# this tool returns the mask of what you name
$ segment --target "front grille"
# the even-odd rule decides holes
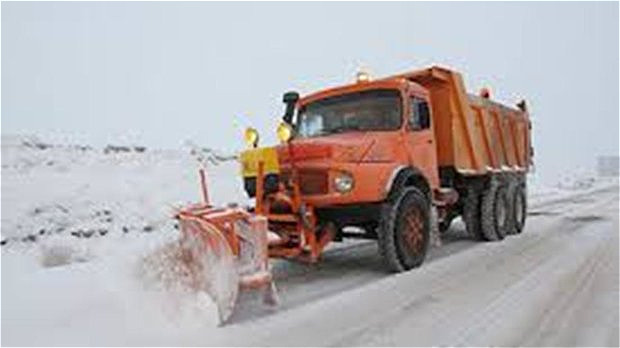
[[[308,170],[301,170],[299,174],[300,188],[301,193],[306,195],[323,194],[327,194],[329,190],[328,189],[328,175],[326,171]]]
[[[298,177],[301,194],[304,195],[327,194],[329,191],[329,180],[327,171],[317,170],[300,169],[298,173]],[[289,184],[290,186],[291,174],[288,170],[281,172],[282,181]]]

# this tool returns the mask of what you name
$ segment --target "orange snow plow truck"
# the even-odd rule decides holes
[[[276,131],[281,144],[269,147],[258,147],[258,132],[249,127],[244,135],[250,148],[239,155],[245,192],[256,201],[253,207],[214,207],[209,204],[206,184],[202,181],[204,202],[181,210],[178,215],[183,239],[192,241],[193,258],[202,260],[200,269],[210,274],[205,287],[219,305],[222,322],[231,315],[239,288],[265,289],[265,301],[276,303],[275,288],[268,262],[268,258],[283,258],[316,263],[329,243],[347,238],[376,239],[387,270],[401,272],[420,266],[424,261],[432,235],[447,230],[454,218],[461,216],[471,237],[476,240],[497,241],[523,230],[526,217],[526,174],[532,162],[531,125],[525,100],[511,107],[492,101],[488,90],[484,89],[477,95],[467,94],[461,74],[438,66],[374,80],[364,73],[359,73],[354,83],[313,93],[300,98],[297,92],[284,93],[285,113]],[[227,273],[216,268],[227,264]]]

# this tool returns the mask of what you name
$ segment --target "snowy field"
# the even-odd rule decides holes
[[[596,181],[592,179],[573,180],[554,187],[530,186],[531,209],[526,231],[501,243],[475,243],[462,238],[463,224],[456,222],[441,248],[432,250],[428,261],[418,270],[394,276],[382,271],[374,243],[364,242],[327,252],[323,265],[312,266],[275,262],[275,275],[283,301],[278,311],[248,309],[247,314],[237,316],[227,327],[216,327],[215,310],[210,300],[183,290],[167,291],[149,277],[142,258],[178,236],[172,216],[177,206],[200,200],[196,157],[201,156],[207,165],[212,200],[219,205],[231,202],[247,204],[238,175],[238,163],[228,156],[189,146],[173,150],[158,150],[135,147],[94,148],[83,146],[47,144],[31,137],[2,136],[1,260],[2,264],[2,345],[417,345],[459,345],[618,344],[617,290],[618,180]],[[590,281],[580,270],[600,274],[593,312],[563,312],[550,300],[564,296],[556,290]],[[568,318],[579,314],[591,322],[577,338],[554,334],[574,326],[544,323],[552,333],[531,328],[532,318],[552,318],[545,309]],[[591,255],[608,255],[614,262],[596,263]],[[509,264],[507,272],[493,271],[502,264]],[[513,314],[510,321],[499,320],[508,313]],[[579,224],[567,218],[583,216]],[[484,325],[496,328],[491,333]],[[409,291],[406,300],[402,289]],[[521,338],[529,330],[528,339]]]
[[[178,325],[215,324],[214,309],[197,309],[201,302],[185,294],[170,294],[158,291],[157,284],[147,284],[140,274],[141,259],[163,244],[178,237],[173,216],[176,207],[201,200],[197,169],[202,162],[208,167],[208,181],[219,183],[210,187],[212,199],[217,205],[229,202],[247,203],[239,182],[237,161],[190,146],[177,150],[157,150],[129,147],[112,147],[97,149],[85,146],[47,144],[33,137],[2,136],[2,343],[41,345],[53,344],[106,345],[127,342],[117,334],[126,330],[136,334]],[[184,307],[174,302],[190,300]],[[188,322],[182,322],[183,315],[190,315]],[[155,298],[163,295],[171,298]]]

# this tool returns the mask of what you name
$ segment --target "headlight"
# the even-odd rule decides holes
[[[353,178],[350,174],[346,173],[340,173],[335,176],[334,181],[334,186],[337,191],[341,193],[345,193],[351,191],[353,188],[354,184],[354,180]]]
[[[280,141],[284,143],[289,141],[288,140],[292,137],[292,129],[290,125],[286,123],[282,122],[278,125],[276,132],[277,132],[277,136]]]
[[[251,127],[247,127],[244,133],[244,138],[246,142],[249,147],[254,148],[258,146],[259,136],[258,132],[253,128]]]

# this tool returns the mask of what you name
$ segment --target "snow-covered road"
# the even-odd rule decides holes
[[[510,237],[500,243],[475,243],[465,237],[462,223],[454,224],[442,248],[435,249],[423,267],[404,274],[389,275],[382,272],[374,243],[361,243],[328,252],[322,265],[313,267],[279,262],[276,273],[283,303],[278,312],[256,310],[261,306],[247,306],[235,316],[232,324],[217,331],[189,331],[174,337],[151,337],[147,344],[295,346],[546,346],[618,346],[618,185],[612,185],[587,192],[568,194],[542,203],[534,202],[524,234]]]
[[[339,254],[332,263],[325,262],[325,269],[333,263],[341,279],[345,279],[351,290],[302,306],[303,298],[295,298],[301,308],[267,318],[258,325],[265,331],[251,339],[245,335],[239,340],[224,342],[235,344],[280,345],[303,345],[456,346],[505,346],[536,345],[571,346],[575,345],[598,346],[618,346],[618,199],[617,186],[586,196],[576,195],[566,197],[552,206],[538,206],[536,216],[531,216],[524,234],[511,237],[501,243],[475,243],[461,240],[462,226],[453,227],[454,240],[436,251],[422,268],[403,274],[381,277],[376,270],[367,270],[367,265],[354,263],[361,249]],[[361,283],[361,272],[367,272],[368,285],[354,286]],[[371,259],[374,252],[369,246],[364,260]],[[349,261],[348,267],[342,267],[344,257]]]
[[[8,242],[2,248],[2,345],[210,345],[311,346],[315,345],[480,346],[552,345],[618,346],[618,180],[595,183],[591,188],[533,194],[525,232],[496,243],[482,243],[469,240],[460,221],[454,223],[440,248],[434,248],[421,268],[403,274],[387,274],[382,267],[375,243],[363,241],[335,244],[315,267],[278,260],[273,264],[282,304],[275,310],[262,305],[245,293],[229,326],[215,327],[212,305],[191,294],[168,294],[146,286],[135,270],[142,256],[176,236],[167,223],[156,223],[167,216],[163,202],[194,198],[195,179],[191,172],[182,170],[192,162],[172,154],[120,155],[111,158],[89,153],[75,163],[62,154],[54,160],[62,166],[39,164],[28,154],[29,162],[8,161],[3,147],[2,235]],[[225,185],[213,192],[235,186],[234,166],[223,165],[211,174]],[[76,230],[107,229],[108,233],[83,239],[68,233]],[[46,231],[33,241],[28,238],[38,223],[45,223]],[[69,182],[65,188],[43,189],[47,182],[60,185],[62,180]],[[123,216],[124,206],[139,216],[131,221]],[[32,171],[12,167],[16,162],[36,166]],[[99,172],[98,181],[89,187],[87,176]],[[159,188],[150,200],[149,187]],[[51,209],[56,204],[69,212]],[[144,225],[152,226],[153,231],[144,232]],[[33,186],[19,186],[26,181]],[[59,225],[66,230],[56,232]]]

